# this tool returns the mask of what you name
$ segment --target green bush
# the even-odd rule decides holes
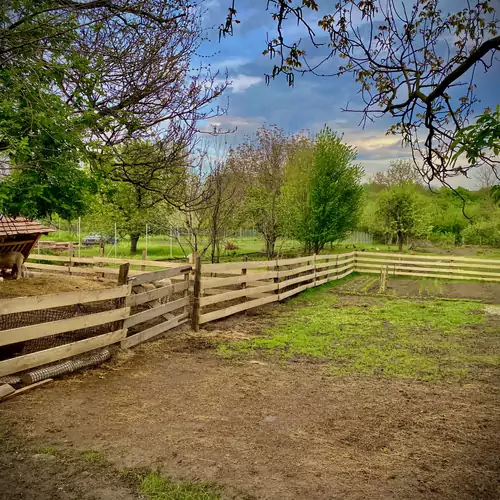
[[[463,232],[464,244],[480,245],[488,245],[496,247],[500,247],[500,221],[486,221],[477,223],[466,228]]]

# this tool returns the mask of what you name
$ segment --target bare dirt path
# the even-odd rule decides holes
[[[68,378],[0,404],[0,429],[5,441],[31,448],[53,445],[63,454],[97,450],[113,464],[113,470],[141,467],[156,469],[176,478],[196,478],[221,484],[227,498],[292,499],[339,499],[500,498],[500,460],[498,450],[500,389],[492,383],[440,384],[361,377],[324,377],[316,365],[299,363],[283,365],[256,360],[234,361],[218,358],[213,351],[200,349],[204,343],[190,340],[171,341],[163,340],[139,349],[119,367],[91,371]],[[123,499],[135,498],[119,479],[98,468],[88,474],[72,473],[56,460],[29,461],[25,475],[11,447],[1,447],[0,498]],[[61,480],[71,477],[77,482],[61,494]],[[17,497],[8,493],[15,484]],[[117,496],[106,496],[109,487]]]

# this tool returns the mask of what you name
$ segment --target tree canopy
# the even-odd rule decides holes
[[[124,172],[123,181],[139,185],[142,189],[156,189],[160,167],[156,157],[161,154],[164,166],[183,155],[187,158],[195,145],[198,121],[218,115],[219,109],[210,105],[226,87],[226,82],[204,65],[196,66],[195,57],[204,37],[199,11],[189,0],[109,0],[105,1],[5,0],[0,12],[0,156],[4,175],[19,170],[37,172],[13,176],[9,181],[11,185],[20,179],[27,181],[37,178],[51,177],[46,186],[54,200],[69,171],[74,181],[74,192],[85,189],[82,165],[88,165],[87,175],[112,158]],[[150,141],[160,153],[150,162],[143,162],[140,176],[131,176],[129,165],[120,158],[124,143]],[[46,215],[45,195],[31,198],[30,207],[33,214]],[[16,212],[20,206],[10,204],[10,197],[2,197],[2,210],[7,213]],[[56,203],[51,208],[66,217],[66,209]]]

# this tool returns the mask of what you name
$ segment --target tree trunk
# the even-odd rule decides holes
[[[130,237],[130,253],[131,255],[135,255],[137,252],[137,246],[140,235],[140,234],[135,233],[137,234],[131,234]]]
[[[403,233],[400,231],[399,230],[397,234],[398,238],[398,250],[399,252],[403,252],[403,242],[404,244],[403,237]]]
[[[274,257],[274,253],[275,241],[266,240],[266,255],[268,259],[272,259]]]

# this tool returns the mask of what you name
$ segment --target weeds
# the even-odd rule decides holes
[[[95,450],[91,450],[83,452],[83,459],[88,463],[97,464],[101,465],[106,463],[107,461],[105,457],[99,452]]]
[[[139,477],[139,491],[148,500],[220,500],[220,496],[219,489],[214,485],[210,483],[189,481],[175,482],[168,478],[164,477],[157,472],[150,472]]]

